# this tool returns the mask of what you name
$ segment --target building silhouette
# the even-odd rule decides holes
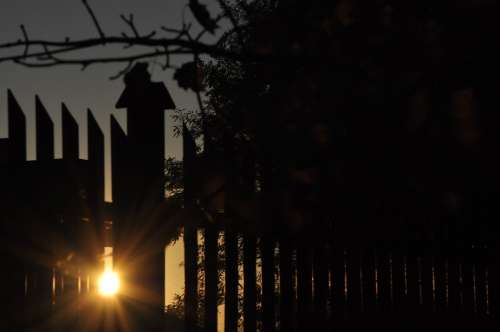
[[[2,274],[0,286],[3,296],[2,313],[6,326],[13,326],[26,319],[26,310],[19,309],[28,305],[41,304],[50,306],[61,293],[74,294],[82,291],[82,280],[101,265],[100,258],[105,244],[109,245],[109,230],[113,228],[116,266],[123,268],[129,282],[142,285],[150,291],[135,294],[137,301],[159,310],[163,304],[164,242],[158,229],[164,209],[164,110],[176,107],[163,83],[151,83],[146,64],[137,64],[125,77],[126,88],[115,106],[127,112],[127,135],[115,120],[111,118],[113,204],[106,203],[104,196],[104,135],[91,111],[87,112],[88,160],[79,159],[79,139],[78,124],[65,105],[61,104],[62,130],[62,159],[54,158],[54,124],[40,98],[35,96],[36,116],[36,160],[27,160],[26,117],[12,91],[8,90],[8,138],[0,140],[0,192],[1,258],[9,272]]]

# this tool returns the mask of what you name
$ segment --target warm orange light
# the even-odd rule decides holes
[[[99,293],[103,296],[109,297],[114,295],[118,293],[120,286],[120,282],[119,277],[117,273],[113,271],[105,271],[100,278],[99,281],[98,285]]]

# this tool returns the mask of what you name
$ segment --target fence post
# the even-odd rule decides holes
[[[262,304],[263,318],[262,316],[263,330],[265,332],[270,332],[274,331],[275,317],[275,279],[274,275],[275,261],[275,242],[268,233],[261,238],[260,244],[262,259],[262,291],[263,297]]]
[[[207,224],[205,230],[205,308],[204,323],[205,331],[210,332],[217,332],[217,315],[218,277],[218,269],[217,265],[218,255],[218,233],[217,225],[213,224]]]
[[[331,263],[330,268],[330,292],[332,311],[331,319],[334,321],[337,320],[344,320],[346,299],[347,295],[345,289],[346,279],[345,281],[344,258],[344,250],[341,246],[333,245],[332,243],[331,250],[330,259]]]
[[[448,288],[447,311],[451,314],[457,314],[460,309],[460,286],[459,279],[460,281],[458,254],[457,256],[456,248],[449,248],[448,255],[445,268],[448,281]]]
[[[185,326],[186,332],[194,332],[197,321],[198,293],[198,268],[197,270],[198,253],[197,228],[188,222],[184,228],[184,247],[185,263],[184,267],[185,275]]]
[[[434,263],[435,285],[435,304],[436,312],[440,314],[445,313],[447,309],[448,299],[447,300],[448,292],[448,273],[447,269],[448,265],[448,261],[446,258],[445,252],[441,244],[436,247]]]
[[[185,273],[185,328],[186,332],[193,332],[198,324],[198,229],[198,223],[188,219],[184,224],[184,237]],[[196,193],[196,183],[197,161],[196,144],[189,129],[183,123],[182,139],[183,137],[183,180],[184,188],[183,197],[186,210],[192,210],[196,209],[195,201]]]
[[[243,256],[244,264],[244,302],[243,306],[244,314],[244,332],[252,332],[256,331],[256,239],[254,235],[248,234],[244,236],[243,250],[244,250]]]
[[[280,331],[292,331],[294,327],[294,316],[293,312],[294,304],[293,276],[292,257],[292,248],[290,239],[285,236],[279,241],[279,258],[280,280]]]
[[[313,265],[314,287],[314,302],[315,324],[319,329],[324,328],[326,323],[327,305],[328,283],[328,253],[322,240],[316,247],[314,251]]]
[[[378,263],[379,279],[379,295],[380,311],[386,313],[390,313],[392,308],[394,299],[393,294],[393,287],[392,283],[393,279],[392,270],[392,256],[390,252],[385,245],[379,247]]]
[[[298,283],[297,287],[298,291],[298,323],[299,331],[305,331],[310,326],[312,309],[312,249],[308,247],[308,244],[302,244],[298,246],[297,261],[297,275]]]
[[[225,281],[226,285],[225,290],[225,327],[224,332],[237,332],[238,324],[238,281],[239,277],[238,270],[238,240],[237,233],[232,229],[230,225],[226,225],[224,241],[225,247]]]
[[[361,271],[361,253],[359,249],[352,247],[347,249],[346,256],[345,254],[346,262],[345,260],[347,274],[348,296],[347,302],[348,306],[346,309],[348,310],[348,318],[352,318],[358,315],[364,308],[364,303],[362,302],[363,290],[363,285],[361,281],[361,276],[365,276],[365,271]]]
[[[490,267],[488,271],[488,286],[489,310],[492,318],[496,320],[500,319],[500,244],[498,240],[492,243],[491,254],[492,255]]]
[[[366,247],[362,249],[361,256],[361,266],[363,279],[362,280],[361,290],[363,294],[363,308],[365,312],[369,315],[373,315],[377,305],[377,293],[378,289],[376,287],[376,273],[378,273],[375,268],[376,255],[376,251],[373,250],[373,248]],[[352,291],[351,285],[349,285],[349,299],[353,296]]]

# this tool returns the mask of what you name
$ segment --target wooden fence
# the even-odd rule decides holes
[[[224,331],[312,331],[333,330],[343,325],[368,324],[375,321],[387,323],[391,322],[416,321],[422,324],[440,319],[457,323],[465,321],[492,321],[498,308],[493,298],[498,286],[492,249],[485,244],[404,242],[398,243],[368,243],[362,246],[338,245],[328,240],[312,239],[299,241],[288,237],[243,234],[227,228],[219,228],[215,225],[209,225],[200,229],[186,227],[184,236],[185,256],[185,314],[187,331],[194,331],[201,327],[206,331],[217,331],[217,305],[221,300],[224,304]],[[204,234],[201,240],[196,235],[197,231]],[[216,239],[223,236],[222,244]]]

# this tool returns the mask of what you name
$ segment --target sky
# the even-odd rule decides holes
[[[105,135],[106,141],[106,199],[111,200],[109,119],[111,114],[117,117],[124,129],[126,129],[125,110],[115,110],[114,106],[124,88],[123,80],[108,80],[122,68],[124,64],[104,65],[91,65],[83,72],[80,67],[66,66],[39,69],[27,68],[11,63],[0,63],[0,137],[8,136],[6,106],[7,89],[11,89],[19,102],[27,117],[28,139],[28,160],[36,158],[34,112],[35,94],[39,95],[55,124],[55,158],[61,158],[61,135],[60,118],[61,102],[65,103],[79,124],[80,136],[80,155],[84,160],[87,156],[86,119],[86,109],[91,109]],[[63,40],[68,37],[73,40],[98,37],[97,31],[81,0],[1,0],[0,5],[0,43],[22,39],[21,24],[25,26],[30,39],[38,39]],[[130,32],[119,15],[133,13],[139,32],[146,34],[154,30],[161,36],[160,25],[176,28],[181,26],[183,12],[187,21],[194,21],[188,9],[183,10],[189,0],[88,0],[96,15],[105,34],[118,36],[123,32]],[[171,94],[178,109],[197,109],[196,99],[193,93],[180,89],[172,78],[173,70],[163,71],[158,65],[150,65],[152,80],[164,82]],[[166,120],[166,155],[182,159],[182,147],[180,138],[174,137],[173,130],[174,122],[167,113]],[[122,54],[126,51],[116,49],[98,50],[99,55]],[[174,64],[182,64],[192,57],[178,56],[171,59]],[[218,11],[212,1],[208,0],[207,4],[212,12]],[[9,54],[0,50],[0,56]],[[193,23],[193,30],[200,28]]]

